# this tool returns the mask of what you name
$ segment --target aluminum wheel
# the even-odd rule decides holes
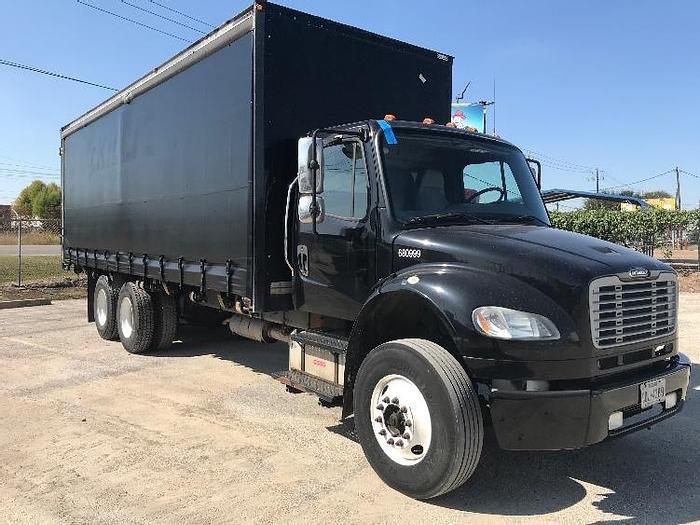
[[[393,461],[402,465],[410,465],[419,463],[427,453],[431,442],[432,432],[430,413],[426,402],[421,392],[415,384],[404,376],[394,374],[383,377],[376,385],[371,396],[370,413],[374,434],[384,453]]]
[[[108,298],[105,289],[99,289],[99,290],[95,299],[96,317],[97,323],[101,326],[106,326],[108,319]]]
[[[133,305],[131,299],[128,297],[123,297],[121,303],[120,302],[119,318],[121,334],[127,339],[131,337],[134,327],[134,318]]]

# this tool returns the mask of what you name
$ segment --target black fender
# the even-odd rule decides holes
[[[537,313],[550,318],[558,327],[562,335],[566,333],[577,340],[574,323],[570,315],[559,307],[553,300],[523,281],[506,274],[479,269],[456,263],[428,263],[408,267],[382,281],[368,298],[355,321],[351,331],[345,364],[343,417],[352,413],[352,391],[357,370],[367,353],[376,346],[374,337],[369,334],[376,330],[376,324],[381,321],[381,316],[377,320],[377,312],[382,312],[382,306],[392,301],[411,309],[419,305],[437,321],[443,340],[437,342],[443,345],[464,365],[463,357],[478,357],[488,359],[511,359],[522,354],[524,346],[529,358],[544,358],[552,352],[552,342],[544,341],[532,343],[498,341],[485,337],[476,330],[471,319],[472,310],[479,306],[494,305]],[[406,329],[406,336],[392,337],[383,341],[404,337],[415,337],[407,323],[402,323],[400,315],[387,321],[393,326],[386,325],[382,330],[395,335]],[[392,325],[403,325],[400,329]]]

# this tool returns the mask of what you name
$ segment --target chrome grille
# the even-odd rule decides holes
[[[589,300],[592,338],[596,348],[606,348],[641,341],[646,341],[674,333],[676,328],[677,302],[677,279],[674,273],[661,273],[654,279],[624,281],[617,276],[604,277],[591,282]]]

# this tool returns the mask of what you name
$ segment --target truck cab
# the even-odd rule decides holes
[[[683,406],[689,378],[689,362],[677,351],[677,276],[669,266],[635,251],[597,239],[552,228],[538,188],[539,175],[518,148],[499,138],[430,123],[404,122],[389,118],[318,130],[299,141],[299,174],[290,187],[286,231],[287,260],[293,273],[294,309],[349,322],[321,330],[336,341],[335,346],[292,336],[288,385],[304,390],[304,376],[332,379],[341,387],[345,415],[352,413],[367,457],[382,477],[410,494],[425,497],[411,480],[397,481],[396,466],[419,467],[437,436],[412,432],[406,423],[422,428],[449,413],[437,431],[448,432],[455,418],[449,399],[438,408],[431,407],[430,376],[454,395],[476,399],[472,407],[462,399],[454,410],[466,412],[461,425],[472,447],[464,461],[475,464],[483,433],[483,419],[492,426],[500,447],[512,450],[555,450],[579,448],[650,426],[677,413]],[[435,348],[442,350],[460,370],[431,361]],[[335,375],[327,376],[319,364],[335,366]],[[459,393],[460,378],[468,388]],[[453,455],[453,442],[443,444]]]

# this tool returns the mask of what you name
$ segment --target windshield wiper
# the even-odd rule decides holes
[[[450,213],[440,213],[414,217],[403,224],[402,228],[408,228],[415,226],[450,223],[468,223],[475,222],[483,224],[492,224],[491,222],[471,214],[456,212]]]
[[[492,220],[499,222],[512,222],[516,223],[523,222],[537,222],[545,226],[551,226],[550,224],[536,216],[532,215],[511,215],[495,218]]]

